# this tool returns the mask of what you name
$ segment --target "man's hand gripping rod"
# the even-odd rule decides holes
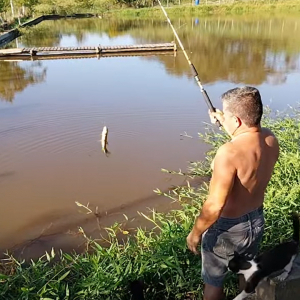
[[[195,67],[190,60],[181,42],[179,37],[168,16],[165,10],[160,1],[161,0],[157,0],[164,14],[165,15],[170,26],[173,31],[176,38],[188,62],[192,70],[193,75],[204,97],[204,99],[208,107],[211,112],[216,112],[216,110],[214,106],[213,106],[207,93],[202,85],[198,76],[198,73]],[[216,122],[216,124],[220,127],[222,126],[218,119]]]

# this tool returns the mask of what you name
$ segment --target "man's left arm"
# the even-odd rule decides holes
[[[212,177],[210,183],[209,190],[209,194],[207,199],[204,203],[200,214],[197,218],[194,226],[191,232],[187,238],[187,242],[189,249],[195,253],[197,253],[197,247],[201,239],[202,234],[211,226],[218,220],[229,195],[232,189],[234,182],[236,174],[236,169],[233,160],[233,153],[231,144],[224,144],[218,151],[215,157],[214,161],[214,165]]]

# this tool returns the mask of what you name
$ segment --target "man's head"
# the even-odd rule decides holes
[[[263,107],[260,94],[258,90],[254,87],[244,86],[246,87],[236,88],[229,90],[222,95],[223,109],[224,117],[224,121],[223,125],[230,132],[234,132],[241,126],[250,128],[260,126],[260,123],[263,112]]]

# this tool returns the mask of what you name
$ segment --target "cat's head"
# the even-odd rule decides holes
[[[249,268],[251,265],[245,256],[236,252],[234,252],[234,254],[233,258],[229,261],[228,265],[228,269],[232,271],[234,273],[239,273],[240,270],[244,270]]]

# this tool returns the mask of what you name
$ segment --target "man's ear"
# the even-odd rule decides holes
[[[242,124],[242,122],[240,118],[236,116],[234,116],[235,121],[237,128],[241,126]]]

